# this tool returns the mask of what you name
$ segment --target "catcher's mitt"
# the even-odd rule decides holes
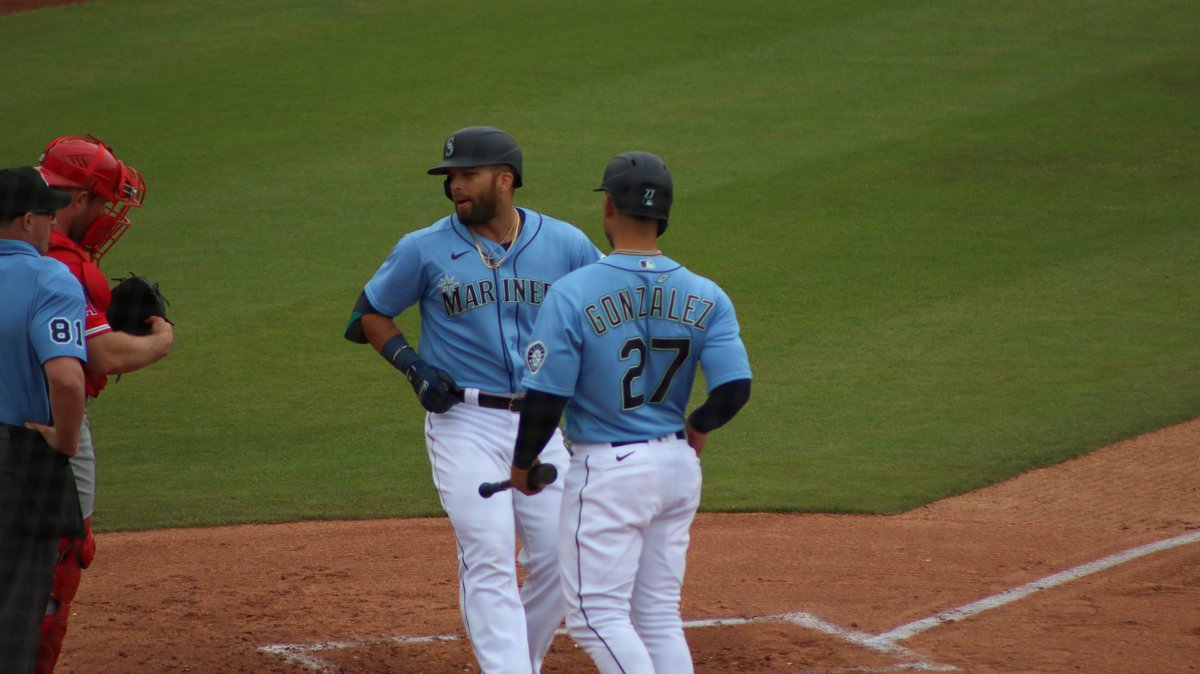
[[[118,282],[111,292],[111,302],[106,312],[108,323],[113,329],[133,334],[149,334],[152,328],[145,322],[152,316],[159,316],[166,319],[166,307],[169,303],[161,293],[158,284],[147,277],[131,273],[128,277],[113,280]]]

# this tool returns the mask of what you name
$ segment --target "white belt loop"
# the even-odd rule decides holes
[[[480,389],[471,387],[463,388],[463,397],[465,403],[474,406],[479,406],[479,397]]]

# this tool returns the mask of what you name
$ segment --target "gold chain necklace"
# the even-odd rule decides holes
[[[512,248],[511,244],[515,242],[516,234],[519,233],[520,216],[518,211],[514,207],[514,221],[509,231],[502,241],[498,242],[502,245],[507,242],[511,245],[499,259],[494,258],[490,252],[484,253],[484,247],[481,243],[478,236],[473,228],[468,228],[471,234],[475,248],[483,264],[489,269],[494,270],[498,269],[511,252]]]

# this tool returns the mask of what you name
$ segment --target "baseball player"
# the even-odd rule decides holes
[[[565,410],[573,454],[561,506],[559,560],[566,599],[568,631],[605,674],[680,674],[694,671],[679,612],[689,532],[701,495],[700,453],[710,432],[728,422],[749,399],[751,372],[733,306],[723,289],[665,256],[657,249],[657,239],[666,229],[673,196],[670,173],[659,158],[646,152],[627,152],[613,158],[604,172],[604,230],[614,250],[601,262],[562,277],[547,296],[525,353],[527,390],[510,472],[513,487],[527,495],[537,491],[527,484],[529,471]],[[708,387],[708,400],[684,419],[697,365],[703,368]]]
[[[84,410],[84,384],[81,363],[86,357],[83,339],[84,301],[78,284],[61,265],[42,256],[47,249],[55,212],[71,198],[67,193],[52,190],[32,166],[0,171],[0,284],[4,299],[0,303],[0,500],[0,672],[22,674],[33,671],[38,648],[40,622],[51,583],[60,536],[83,536],[83,524],[67,457],[76,452]]]
[[[99,266],[100,259],[129,227],[128,210],[142,205],[146,187],[140,174],[117,158],[109,146],[91,136],[62,136],[51,141],[44,150],[38,168],[50,186],[70,192],[71,201],[58,211],[51,235],[48,255],[64,263],[83,288],[86,304],[85,333],[88,358],[84,370],[88,402],[97,397],[107,384],[107,376],[140,370],[167,356],[173,344],[173,325],[159,317],[151,319],[149,335],[136,335],[110,329],[106,315],[110,300],[110,286]],[[96,491],[96,462],[89,417],[85,414],[80,436],[79,452],[71,458],[86,530],[86,540],[62,539],[59,551],[59,560],[43,624],[37,671],[42,674],[52,672],[61,650],[73,599],[79,587],[81,571],[90,565],[96,549],[91,523]]]
[[[548,288],[562,276],[601,258],[600,252],[580,230],[565,222],[513,204],[514,190],[522,185],[522,154],[514,138],[497,128],[482,126],[459,129],[445,140],[442,163],[427,172],[444,176],[444,193],[454,203],[454,213],[400,239],[364,289],[354,309],[345,337],[369,343],[410,381],[426,413],[425,438],[433,479],[456,536],[459,560],[460,602],[464,624],[480,667],[486,673],[537,673],[565,611],[558,578],[556,539],[560,483],[545,489],[555,507],[507,491],[488,501],[477,493],[479,483],[507,475],[521,402],[522,352]],[[414,304],[419,307],[421,330],[419,351],[409,344],[392,319]],[[541,459],[565,472],[569,459],[561,435],[555,433]],[[521,543],[520,561],[527,577],[519,591],[513,556],[517,538]]]

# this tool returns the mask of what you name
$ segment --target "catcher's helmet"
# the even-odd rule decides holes
[[[461,129],[450,135],[445,142],[442,164],[428,170],[429,175],[447,174],[450,168],[463,168],[493,165],[509,165],[514,171],[514,189],[522,186],[522,154],[515,140],[507,133],[497,128],[488,126],[475,126]]]
[[[95,260],[99,260],[131,224],[127,216],[130,208],[141,207],[145,194],[145,184],[139,173],[116,158],[110,147],[92,135],[82,136],[62,136],[51,141],[44,150],[37,168],[52,187],[82,189],[98,196],[107,202],[106,209],[85,230],[80,243]]]
[[[606,166],[601,185],[595,191],[606,191],[617,210],[626,214],[658,220],[658,234],[662,236],[668,225],[668,217],[673,198],[672,180],[666,165],[659,157],[647,152],[635,151],[617,154]]]

